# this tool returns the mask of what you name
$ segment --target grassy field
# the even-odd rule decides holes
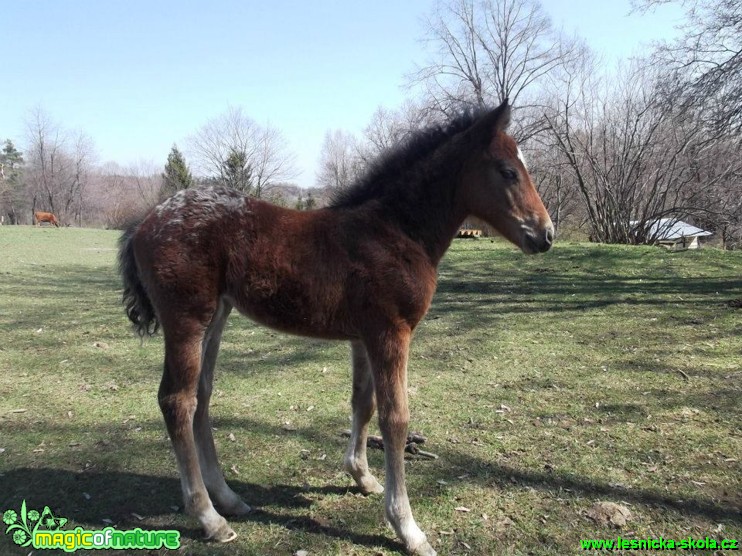
[[[457,241],[441,266],[439,288],[429,315],[417,331],[410,361],[411,428],[429,438],[424,448],[439,455],[439,460],[408,460],[408,486],[416,519],[441,554],[580,555],[580,538],[742,538],[742,254],[712,250],[669,252],[654,248],[559,244],[548,254],[530,258],[499,242]],[[384,523],[381,497],[359,495],[341,469],[349,411],[350,384],[348,346],[285,336],[256,326],[238,315],[231,316],[220,353],[212,410],[217,445],[228,482],[258,511],[231,522],[240,537],[224,547],[203,542],[194,522],[183,514],[175,463],[156,401],[162,354],[161,337],[141,343],[132,335],[120,304],[120,284],[115,268],[116,232],[98,230],[0,227],[0,511],[49,506],[55,515],[70,519],[66,527],[181,530],[183,554],[205,555],[326,554],[388,555],[401,553],[392,531]],[[620,528],[594,515],[599,502],[613,502],[631,511],[627,523]],[[0,554],[29,554],[13,545],[10,536],[0,534]],[[371,450],[368,459],[378,475],[383,475],[383,453]]]

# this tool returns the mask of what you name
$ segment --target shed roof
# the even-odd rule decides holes
[[[672,241],[684,238],[697,237],[703,237],[713,235],[713,233],[699,228],[685,222],[670,218],[664,218],[656,221],[650,225],[648,231],[650,235],[655,236],[658,241]],[[637,224],[640,222],[632,222],[632,224]]]

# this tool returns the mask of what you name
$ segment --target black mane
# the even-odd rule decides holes
[[[390,194],[400,194],[399,187],[409,187],[409,182],[415,182],[414,175],[419,173],[420,163],[426,161],[430,155],[455,135],[469,128],[483,114],[483,110],[467,110],[450,119],[447,123],[435,125],[413,132],[408,138],[398,145],[381,153],[370,165],[363,175],[350,186],[334,193],[329,208],[340,208],[356,206],[371,200],[384,198]]]

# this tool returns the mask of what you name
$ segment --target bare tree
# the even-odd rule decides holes
[[[359,143],[357,150],[366,164],[380,153],[390,149],[404,140],[417,127],[414,123],[403,120],[404,115],[402,111],[395,111],[379,106],[372,115],[371,120],[364,130],[363,135],[363,141]]]
[[[742,248],[742,142],[735,138],[723,138],[710,144],[703,157],[699,159],[696,170],[700,196],[699,206],[703,209],[696,217],[696,223],[705,229],[715,232],[720,239],[723,248]]]
[[[348,187],[359,177],[364,167],[364,162],[359,152],[360,147],[359,142],[353,135],[341,130],[335,130],[326,132],[320,157],[319,169],[316,178],[316,185],[331,191]]]
[[[94,225],[102,225],[108,228],[120,229],[143,214],[148,209],[158,203],[162,184],[162,177],[159,165],[153,162],[141,162],[126,167],[110,162],[97,169],[90,181],[87,198],[88,211],[86,221]]]
[[[226,112],[204,124],[188,141],[189,151],[197,171],[206,176],[226,182],[225,169],[230,168],[230,156],[233,161],[236,155],[246,162],[245,170],[251,177],[252,188],[250,193],[258,197],[264,196],[273,184],[290,179],[296,175],[295,155],[289,151],[288,144],[279,130],[271,125],[261,126],[244,114],[241,108],[230,107]]]
[[[560,155],[558,149],[544,141],[540,141],[537,145],[531,144],[525,155],[529,173],[552,219],[557,237],[562,229],[563,223],[575,217],[580,211],[580,202],[577,190],[568,165]]]
[[[410,76],[410,83],[423,85],[428,103],[435,109],[447,114],[466,106],[480,107],[499,104],[506,96],[513,103],[523,107],[536,102],[535,92],[545,76],[581,54],[581,44],[576,39],[568,39],[554,29],[549,18],[537,0],[449,0],[437,4],[434,15],[427,22],[426,40],[437,49],[434,58]]]
[[[682,35],[677,40],[658,44],[653,60],[669,69],[666,81],[673,89],[672,94],[681,94],[686,106],[704,106],[704,122],[710,127],[736,134],[742,133],[742,9],[739,0],[633,0],[634,9],[644,12],[664,4],[679,4],[686,9],[686,21],[681,27]]]
[[[420,129],[438,123],[442,120],[441,114],[430,110],[428,106],[420,103],[406,100],[399,109],[390,109],[380,106],[375,110],[368,125],[363,130],[363,151],[367,151],[364,157],[372,157],[382,152],[390,149],[409,138],[411,134]]]
[[[88,200],[85,218],[87,223],[96,226],[102,226],[108,228],[120,228],[119,223],[126,219],[121,214],[129,212],[125,207],[133,202],[133,196],[127,196],[125,191],[126,173],[122,167],[114,162],[107,162],[94,171],[88,189]]]
[[[365,167],[378,156],[384,152],[392,149],[409,138],[418,130],[433,125],[443,123],[446,119],[444,114],[431,109],[423,103],[406,100],[399,109],[390,109],[380,106],[375,110],[368,125],[364,128],[362,136],[357,142],[356,148]]]
[[[90,180],[90,173],[95,161],[95,151],[92,139],[82,132],[77,132],[72,138],[71,153],[72,174],[62,195],[64,205],[62,209],[62,213],[73,219],[78,225],[82,225],[82,215],[87,201],[86,190]]]
[[[701,124],[700,115],[686,109],[679,99],[657,94],[663,84],[661,72],[652,73],[646,61],[636,60],[632,66],[610,80],[600,83],[589,77],[571,75],[557,109],[546,115],[549,128],[577,186],[593,240],[612,243],[653,243],[662,231],[655,223],[662,218],[678,219],[705,213],[702,191],[724,181],[734,171],[730,165],[715,174],[700,178],[698,162],[707,159],[710,147],[720,138],[709,134]]]
[[[325,136],[320,159],[320,168],[317,175],[317,186],[331,190],[346,187],[365,173],[367,169],[378,157],[391,150],[411,137],[415,131],[441,121],[445,119],[442,114],[431,110],[426,105],[407,100],[399,109],[389,109],[380,105],[372,115],[370,121],[361,134],[357,137],[343,130],[328,131]]]
[[[580,53],[549,73],[541,86],[541,114],[533,116],[533,120],[542,122],[547,133],[534,133],[519,143],[525,155],[529,172],[552,218],[557,233],[563,228],[563,224],[570,220],[579,227],[586,219],[587,214],[578,181],[579,174],[573,171],[570,158],[563,154],[558,138],[551,130],[556,120],[562,126],[561,131],[568,134],[576,127],[589,127],[596,124],[590,118],[591,114],[583,107],[593,105],[601,82],[597,69],[598,65],[594,55],[584,44],[580,49]]]
[[[141,160],[124,168],[124,174],[130,179],[131,185],[127,187],[128,195],[133,196],[137,199],[137,204],[145,208],[149,208],[157,204],[162,186],[162,178],[159,165],[153,161]]]
[[[57,124],[41,108],[35,108],[27,121],[28,139],[27,158],[28,162],[27,185],[34,209],[39,206],[55,213],[64,221],[76,221],[79,225],[85,200],[84,195],[88,181],[90,169],[94,159],[93,141],[82,132],[73,135],[65,131]]]

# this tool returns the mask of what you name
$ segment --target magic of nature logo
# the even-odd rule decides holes
[[[67,552],[89,549],[177,549],[180,545],[180,532],[173,530],[145,530],[138,528],[127,530],[120,530],[110,527],[99,530],[90,530],[80,527],[70,530],[61,529],[69,522],[67,518],[55,516],[47,505],[41,511],[28,508],[24,499],[19,510],[9,509],[2,512],[2,519],[6,527],[5,534],[10,535],[14,543],[22,547],[32,547],[36,549],[61,549]]]

